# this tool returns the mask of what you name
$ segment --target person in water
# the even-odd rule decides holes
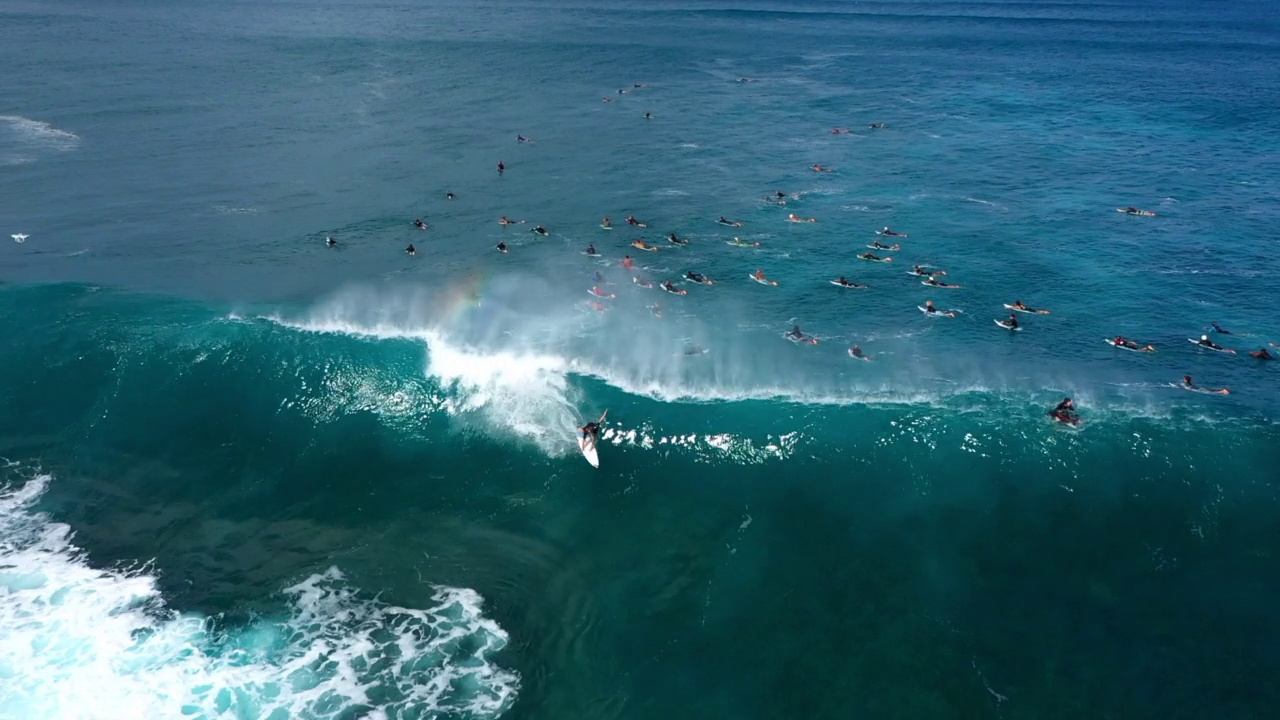
[[[1259,350],[1250,352],[1250,356],[1257,359],[1266,360],[1274,360],[1275,358],[1270,354],[1266,348],[1260,348]]]
[[[1219,334],[1233,334],[1228,330],[1223,328],[1215,321],[1211,321],[1211,326],[1214,331]]]
[[[844,277],[846,276],[840,276],[837,282],[841,285],[847,287],[851,286],[853,284]]]
[[[545,228],[539,225],[531,229],[531,231],[540,235],[545,236],[549,235],[549,232]]]
[[[805,335],[801,330],[800,326],[794,325],[792,329],[787,333],[787,337],[797,340],[801,340],[805,339]]]
[[[688,271],[686,274],[686,278],[694,282],[709,284],[709,282],[705,275],[702,274],[695,271]]]
[[[734,227],[742,227],[743,223],[736,221],[729,220],[723,216],[720,216],[717,222],[723,225]]]
[[[496,249],[500,252],[505,253],[509,252],[507,246],[504,242],[499,242],[496,246]]]
[[[602,219],[601,228],[612,228],[610,217],[606,216]]]
[[[806,218],[801,217],[794,214],[789,214],[788,219],[790,222],[799,223],[812,223],[816,222],[816,218],[812,217]]]
[[[420,218],[413,221],[413,225],[417,228],[423,230],[427,230],[427,226]]]
[[[455,195],[451,192],[447,192],[446,195],[446,199],[449,200],[453,200],[455,199]]]
[[[763,270],[761,269],[757,269],[754,274],[754,279],[763,282],[767,282],[768,280]]]
[[[1117,335],[1113,341],[1114,345],[1140,351],[1148,352],[1156,350],[1153,344],[1149,344],[1142,346],[1137,342],[1119,335]]]
[[[882,259],[880,257],[870,252],[866,252],[857,256],[861,259],[872,261],[878,261]]]
[[[815,164],[811,166],[812,170],[816,172],[832,172],[832,169],[819,164]]]
[[[416,256],[416,249],[412,243],[404,251],[410,256]]]
[[[517,134],[517,142],[520,143],[530,142],[532,140],[529,138],[527,138],[521,134]]]
[[[901,249],[900,244],[886,245],[878,241],[873,241],[873,247],[877,249],[885,250],[890,251],[896,251]]]
[[[634,269],[634,261],[629,255],[625,255],[621,262],[621,266],[626,269]]]
[[[662,288],[668,292],[675,293],[679,294],[680,290],[676,288],[671,280],[667,280],[662,283]]]
[[[1230,394],[1230,388],[1208,388],[1199,386],[1194,383],[1190,375],[1185,375],[1183,379],[1182,385],[1185,389],[1224,395]]]
[[[1214,350],[1226,350],[1222,346],[1218,345],[1209,339],[1207,335],[1202,335],[1200,339],[1197,343],[1199,345]]]
[[[1012,329],[1017,329],[1019,325],[1016,314],[1011,312],[1007,321],[1004,323],[1007,328]]]
[[[604,282],[605,279],[601,272],[597,271],[593,274],[593,282],[600,283]]]
[[[646,112],[644,116],[645,119],[653,119],[653,116],[651,112]]]
[[[1050,416],[1062,422],[1074,423],[1078,421],[1078,416],[1071,398],[1068,397],[1059,403],[1053,410],[1049,412]]]
[[[497,165],[497,170],[499,174],[504,173],[506,168],[504,163],[501,160]]]
[[[333,248],[337,246],[337,241],[330,237],[326,237],[326,244],[328,247]]]
[[[593,244],[589,244],[588,247],[585,251],[587,255],[599,255]]]
[[[593,446],[598,439],[599,432],[602,424],[606,420],[608,410],[606,410],[597,421],[587,423],[579,429],[583,440],[589,440]]]
[[[688,244],[688,240],[683,240],[677,237],[676,233],[672,232],[667,238],[671,243],[679,245],[684,245]]]
[[[862,359],[869,359],[864,353],[859,344],[855,344],[849,348],[849,352],[850,356],[855,358]]]

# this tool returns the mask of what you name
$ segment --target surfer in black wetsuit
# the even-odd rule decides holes
[[[1270,354],[1266,348],[1263,348],[1249,353],[1251,357],[1263,360],[1274,360],[1275,358]]]
[[[695,271],[689,271],[685,274],[687,279],[696,283],[704,284],[708,283],[706,276]]]
[[[801,330],[800,326],[794,325],[792,329],[787,333],[787,337],[796,340],[804,340],[805,336]]]
[[[599,430],[607,415],[607,409],[597,421],[587,423],[579,429],[584,440],[590,440],[593,444],[598,438]]]
[[[405,250],[406,253],[411,256],[416,256],[416,249],[413,244],[410,244]]]
[[[595,248],[593,244],[589,244],[587,249],[586,249],[585,253],[590,256],[598,255],[599,253]]]
[[[1075,406],[1070,398],[1064,398],[1049,414],[1051,417],[1060,422],[1074,424],[1078,422],[1079,418],[1075,410]]]
[[[508,252],[508,248],[505,242],[499,242],[495,247],[499,252],[506,253]]]
[[[1200,339],[1197,343],[1200,346],[1215,350],[1223,350],[1224,348],[1210,340],[1207,335],[1202,335]]]
[[[849,348],[849,355],[854,358],[861,359],[868,359],[858,344],[854,344],[853,346]]]
[[[417,228],[423,230],[427,230],[427,226],[420,218],[414,220],[413,225]]]
[[[451,192],[447,192],[446,195],[446,199],[449,200],[453,200],[455,199],[455,195]]]
[[[1222,328],[1216,321],[1212,321],[1211,324],[1212,328],[1216,333],[1223,334],[1232,334],[1229,330]]]
[[[332,248],[337,246],[337,241],[330,237],[326,237],[326,243],[328,247]]]

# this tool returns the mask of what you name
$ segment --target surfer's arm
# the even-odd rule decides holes
[[[600,417],[598,421],[597,420],[597,424],[601,424],[605,421],[607,414],[608,410],[606,410]]]

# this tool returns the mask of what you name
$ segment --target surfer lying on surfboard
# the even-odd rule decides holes
[[[1037,309],[1025,305],[1019,300],[1015,300],[1014,304],[1007,304],[1004,306],[1008,309],[1031,314],[1036,314],[1045,315],[1050,314],[1050,311],[1046,309]]]
[[[628,216],[626,219],[627,224],[638,227],[648,227],[647,223],[640,221],[633,216]]]
[[[1112,345],[1116,347],[1121,347],[1135,351],[1146,352],[1151,352],[1155,351],[1155,346],[1151,344],[1142,345],[1133,340],[1122,337],[1124,336],[1117,335],[1112,341]]]
[[[1202,387],[1194,384],[1190,375],[1185,375],[1181,386],[1185,389],[1198,392],[1225,395],[1230,394],[1230,388],[1212,388]]]
[[[1248,354],[1254,358],[1262,360],[1275,360],[1275,357],[1270,354],[1266,348],[1262,348],[1256,351],[1252,351]]]
[[[867,289],[868,286],[847,280],[844,276],[840,276],[838,279],[832,282],[838,286],[848,288]]]
[[[1234,354],[1235,350],[1223,347],[1210,340],[1207,335],[1202,335],[1198,341],[1193,341],[1199,346],[1216,351]]]
[[[936,269],[928,269],[927,267],[915,264],[909,274],[922,277],[931,276],[938,276],[947,274],[946,270]]]
[[[889,226],[886,226],[881,230],[876,233],[883,236],[894,237],[898,237],[905,238],[909,236],[904,233],[899,233],[891,230]]]
[[[1144,210],[1130,206],[1125,208],[1117,208],[1117,211],[1125,214],[1132,215],[1149,217],[1153,217],[1157,214],[1154,211]]]
[[[631,243],[631,246],[641,250],[652,251],[657,251],[658,248],[643,241],[644,240],[637,239]]]
[[[798,216],[794,214],[789,214],[788,219],[789,222],[798,223],[812,223],[816,222],[816,218],[811,217],[805,218]]]
[[[867,246],[872,249],[891,251],[897,251],[901,249],[901,245],[897,243],[890,245],[883,244],[878,241],[874,241],[871,245]]]
[[[739,221],[733,221],[728,219],[723,216],[720,216],[717,221],[719,224],[731,227],[742,227],[743,223]]]

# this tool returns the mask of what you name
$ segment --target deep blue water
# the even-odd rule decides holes
[[[1280,703],[1280,629],[1268,601],[1279,589],[1277,366],[1246,354],[1280,340],[1275,229],[1280,223],[1280,17],[1269,3],[840,2],[466,3],[350,2],[0,2],[0,229],[29,237],[0,243],[0,484],[0,717],[539,718],[764,717],[1262,717]],[[576,455],[574,427],[609,409],[598,471]],[[890,264],[857,260],[886,224],[907,235]],[[1011,333],[992,324],[1015,299],[1052,310]],[[1044,412],[1067,394],[1079,404],[1082,426],[1058,427]],[[912,264],[944,268],[959,289],[922,288]],[[1118,334],[1156,345],[1154,354],[1124,353],[1101,342]],[[1195,394],[1170,386],[1186,374],[1230,396]],[[632,278],[676,281],[687,296],[639,287]],[[1199,350],[1186,340],[1206,333],[1236,355]],[[781,335],[797,323],[818,345],[788,344]],[[957,318],[928,318],[916,308],[930,298]],[[870,288],[846,291],[827,282],[842,274]],[[680,280],[692,269],[717,281],[709,288]],[[590,307],[592,286],[616,297]],[[850,360],[852,342],[874,360]],[[758,268],[779,285],[750,282]]]

